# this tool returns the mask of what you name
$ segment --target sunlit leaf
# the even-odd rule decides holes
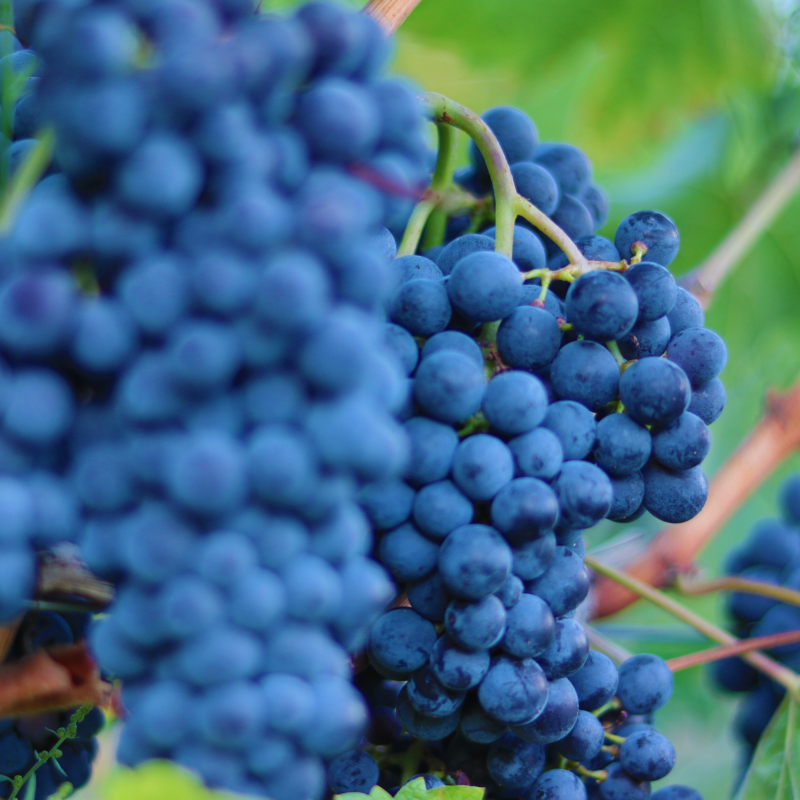
[[[409,782],[402,787],[395,796],[395,800],[425,800],[428,791],[426,787],[425,779],[421,777]]]
[[[452,786],[437,787],[429,790],[426,796],[426,800],[482,800],[486,789],[475,786],[468,786],[454,785]]]
[[[738,796],[738,800],[800,800],[800,706],[788,693],[759,742],[751,764]]]

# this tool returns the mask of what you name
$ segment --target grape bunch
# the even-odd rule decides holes
[[[779,492],[780,519],[764,519],[755,524],[744,541],[729,553],[725,567],[727,574],[800,591],[800,474],[795,474],[786,479]],[[735,656],[713,663],[712,672],[716,685],[724,691],[742,694],[734,719],[734,730],[742,745],[740,764],[744,773],[752,758],[755,747],[784,696],[785,688],[762,675],[748,663]],[[736,636],[743,639],[800,630],[800,611],[798,607],[765,596],[733,591],[729,597],[727,610],[733,621]],[[774,658],[796,672],[800,672],[800,643],[776,646],[766,651]]]
[[[128,713],[117,756],[125,764],[166,757],[198,772],[207,784],[276,800],[319,797],[325,788],[325,761],[358,742],[367,724],[367,707],[352,684],[349,654],[363,646],[367,628],[395,594],[386,570],[369,558],[373,533],[356,497],[361,485],[399,477],[409,457],[404,431],[394,418],[408,391],[401,367],[385,344],[379,311],[398,232],[422,188],[427,163],[419,101],[403,82],[380,76],[388,45],[374,21],[327,3],[309,2],[290,17],[255,14],[251,0],[162,0],[152,3],[18,0],[15,28],[47,64],[34,93],[43,122],[55,130],[55,173],[38,184],[16,214],[0,276],[0,349],[8,361],[2,409],[6,491],[0,491],[4,547],[19,543],[28,573],[3,553],[0,567],[17,581],[0,581],[4,618],[11,618],[32,590],[34,548],[76,539],[89,568],[118,588],[110,614],[92,628],[92,647],[104,671],[124,682],[122,698]]]
[[[72,720],[76,710],[52,711],[0,719],[0,774],[12,780],[16,776],[24,776],[38,761],[37,753],[52,750],[59,740],[57,732],[62,727],[68,735],[70,722],[76,721],[75,731],[58,748],[62,755],[47,761],[36,769],[36,786],[34,800],[47,800],[66,781],[76,790],[88,783],[97,749],[96,735],[106,722],[101,710],[95,707],[87,712],[81,712]],[[21,622],[6,659],[14,661],[44,650],[67,647],[86,639],[92,623],[92,615],[89,611],[60,613],[34,610],[28,613]],[[13,788],[13,783],[4,780],[0,785],[0,797],[8,797]]]
[[[449,695],[452,706],[460,695],[461,711],[423,720],[413,706],[429,683],[419,683],[420,669],[402,689],[398,683],[385,680],[371,667],[359,676],[359,683],[373,706],[373,720],[364,748],[345,752],[331,762],[329,778],[333,792],[369,792],[376,783],[391,791],[396,790],[402,758],[416,738],[426,740],[423,750],[414,754],[424,768],[437,763],[445,779],[487,787],[487,798],[538,800],[586,800],[587,796],[604,800],[646,800],[651,794],[650,782],[664,779],[676,763],[672,744],[654,727],[653,714],[670,699],[673,684],[670,669],[660,658],[646,653],[632,657],[618,669],[607,656],[584,647],[580,667],[552,681],[537,716],[527,722],[508,723],[487,714],[473,697],[451,688]],[[677,784],[664,786],[651,795],[657,800],[702,800],[692,788]],[[439,776],[423,772],[428,788],[445,784]],[[434,674],[442,674],[439,661],[430,661]],[[396,698],[396,712],[382,704]],[[430,690],[424,695],[430,703],[436,702]],[[502,661],[501,657],[490,669],[490,674]],[[446,678],[448,688],[457,682]],[[517,698],[514,709],[522,708]]]
[[[644,211],[629,216],[618,226],[614,241],[565,226],[593,267],[574,275],[555,254],[544,272],[546,249],[536,233],[521,225],[515,227],[512,259],[494,251],[496,230],[458,236],[437,251],[397,258],[392,265],[393,290],[387,302],[386,338],[405,367],[412,389],[402,413],[412,452],[404,478],[370,484],[361,491],[361,502],[380,537],[376,553],[405,593],[407,606],[386,612],[371,628],[367,653],[372,669],[388,680],[406,682],[393,704],[400,727],[419,740],[440,740],[456,731],[472,745],[463,763],[481,761],[490,742],[486,781],[516,792],[529,791],[545,765],[544,746],[563,740],[575,726],[578,707],[570,677],[583,667],[589,652],[586,634],[574,615],[589,591],[590,578],[583,561],[583,531],[605,518],[628,523],[648,511],[664,521],[681,522],[696,516],[706,500],[707,483],[700,466],[711,444],[707,427],[721,413],[725,394],[718,376],[727,360],[723,341],[703,326],[703,310],[666,269],[677,253],[679,237],[674,223],[660,212]],[[518,192],[526,193],[520,174],[547,175],[567,206],[591,185],[588,160],[570,145],[536,145],[535,127],[520,111],[497,108],[484,116],[512,165]],[[605,800],[647,798],[649,787],[615,789],[621,767],[612,767],[600,791]],[[582,796],[573,779],[564,777],[564,797]],[[447,763],[463,762],[448,752]],[[473,171],[481,168],[473,150]]]

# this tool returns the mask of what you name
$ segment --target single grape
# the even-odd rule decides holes
[[[488,651],[502,639],[505,630],[506,612],[502,603],[493,593],[478,601],[467,603],[455,600],[448,605],[444,616],[445,628],[451,639],[461,648],[471,651]]]
[[[541,713],[546,703],[548,690],[547,680],[543,671],[534,659],[525,659],[519,660],[506,657],[500,657],[495,660],[478,688],[478,698],[483,709],[497,720],[509,724],[520,724],[532,720]]]
[[[657,656],[646,654],[639,654],[625,661],[619,669],[619,681],[617,695],[627,712],[637,714],[647,714],[660,708],[670,699],[673,687],[673,676],[665,662]]]
[[[605,270],[595,270],[580,276],[570,287],[567,293],[566,306],[568,318],[578,331],[591,339],[602,341],[616,340],[627,334],[636,322],[639,310],[637,297],[629,282],[620,274]]]
[[[656,731],[640,731],[627,736],[625,741],[620,748],[620,763],[627,774],[635,780],[646,781],[659,780],[667,775],[672,769],[675,763],[675,751],[673,746],[666,737]]]
[[[657,263],[646,261],[642,261],[625,271],[624,275],[635,291],[639,305],[639,320],[644,321],[653,321],[669,314],[672,310],[676,303],[677,289],[674,278],[666,268]]]
[[[678,230],[674,222],[665,214],[655,211],[639,211],[624,218],[617,228],[615,235],[615,244],[623,259],[629,260],[634,254],[633,247],[636,242],[641,242],[647,247],[645,255],[647,260],[666,267],[676,258],[680,243]]]

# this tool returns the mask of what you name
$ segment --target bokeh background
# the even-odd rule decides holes
[[[592,159],[596,180],[610,196],[611,212],[603,234],[612,238],[617,223],[627,214],[647,207],[664,211],[677,222],[683,244],[672,269],[681,275],[706,259],[785,164],[800,142],[800,0],[494,0],[423,0],[396,36],[394,69],[426,90],[441,92],[479,112],[497,105],[515,105],[531,115],[543,141],[568,141],[581,147]],[[722,377],[728,392],[727,409],[712,429],[713,449],[704,465],[712,475],[759,420],[767,388],[785,389],[800,376],[800,195],[789,203],[719,288],[707,312],[706,325],[725,337],[730,357]],[[709,800],[727,799],[737,768],[737,747],[729,727],[736,700],[716,691],[702,667],[678,673],[673,700],[659,714],[658,723],[676,746],[679,762],[667,781],[692,784]],[[81,800],[209,800],[223,796],[204,790],[186,774],[163,764],[149,765],[135,772],[110,766],[114,729],[107,733],[93,783],[75,796]],[[703,639],[642,602],[607,623],[604,630],[630,650],[670,657],[706,647]],[[783,477],[800,467],[800,455],[788,461],[739,511],[698,560],[712,574],[718,574],[725,552],[744,537],[752,522],[775,513],[775,493]],[[715,621],[724,623],[724,598],[708,596],[686,602]],[[609,524],[590,533],[589,542],[596,547],[621,534]],[[644,541],[659,529],[656,520],[641,520],[634,532]],[[264,10],[283,9],[296,3],[264,1]]]

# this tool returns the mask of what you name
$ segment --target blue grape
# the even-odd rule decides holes
[[[535,657],[548,646],[552,638],[555,624],[553,616],[547,603],[538,596],[528,593],[523,593],[519,601],[507,612],[505,633],[501,645],[504,651],[510,655],[519,658]]]
[[[436,263],[442,274],[451,275],[457,263],[467,256],[477,252],[494,251],[495,247],[494,241],[485,234],[466,234],[455,239],[444,247],[437,257]]]
[[[578,237],[575,241],[575,245],[582,254],[589,260],[620,262],[620,256],[613,242],[601,236],[592,234],[587,236]],[[557,269],[567,265],[569,261],[565,253],[557,253],[548,263],[549,269]]]
[[[548,169],[554,176],[559,185],[561,191],[571,194],[580,195],[588,188],[591,178],[591,165],[585,154],[573,145],[560,143],[542,143],[534,154],[534,161]]]
[[[514,368],[534,371],[548,366],[558,354],[561,345],[562,335],[558,323],[550,313],[544,309],[525,305],[515,309],[505,316],[498,330],[497,337],[497,348],[504,362]]]
[[[497,375],[490,381],[485,390],[482,407],[485,416],[494,429],[508,435],[517,435],[535,428],[544,418],[547,408],[547,397],[543,386],[536,377],[522,371],[507,371]]]
[[[458,436],[453,428],[425,417],[415,417],[405,422],[404,429],[409,439],[411,451],[406,476],[408,481],[416,485],[423,485],[444,479],[448,475],[455,450],[459,442]]]
[[[414,279],[442,280],[443,275],[436,263],[422,256],[409,255],[398,258],[390,263],[390,274],[394,288],[404,283]]]
[[[501,601],[506,609],[513,608],[521,599],[524,589],[522,580],[517,576],[512,573],[508,575],[502,586],[494,593]]]
[[[650,796],[650,782],[639,782],[628,776],[619,762],[609,764],[607,778],[600,784],[599,793],[602,800],[647,800]]]
[[[442,685],[452,690],[465,691],[474,688],[479,684],[490,667],[491,659],[488,650],[465,650],[457,647],[453,640],[443,635],[436,643],[431,651],[430,662],[431,668]]]
[[[484,365],[484,357],[480,347],[474,339],[458,331],[444,331],[433,336],[427,340],[422,348],[420,358],[423,359],[442,350],[447,350],[459,352],[474,361],[477,366],[483,369]]]
[[[537,661],[550,681],[565,677],[570,677],[579,671],[586,663],[589,653],[589,642],[583,627],[574,619],[556,619],[553,638],[547,648],[537,656]]]
[[[555,526],[559,513],[558,499],[552,489],[544,482],[534,478],[525,477],[513,480],[506,484],[493,499],[491,507],[491,516],[494,527],[513,545],[518,545],[541,536],[551,531]]]
[[[541,713],[532,721],[524,724],[512,726],[512,731],[523,740],[533,742],[542,745],[550,744],[561,739],[571,731],[577,721],[578,713],[578,700],[574,689],[568,678],[562,678],[549,682],[547,703]]]
[[[544,766],[545,758],[545,752],[541,746],[521,740],[509,731],[490,747],[487,757],[487,768],[492,778],[501,786],[513,790],[521,790],[533,784],[541,774]]]
[[[530,721],[541,713],[546,703],[548,686],[544,673],[534,659],[519,660],[506,657],[500,657],[495,660],[478,688],[478,699],[484,710],[497,720],[509,724],[519,724]]]
[[[522,280],[516,265],[504,255],[491,251],[473,253],[456,262],[447,284],[447,289],[452,305],[473,322],[488,322],[505,318],[516,308]]]
[[[575,724],[570,732],[556,743],[556,748],[561,755],[570,760],[585,762],[590,760],[599,755],[605,742],[605,732],[602,724],[594,714],[586,710],[579,710]],[[574,684],[574,675],[567,680]]]
[[[407,687],[403,687],[398,697],[396,709],[398,719],[405,730],[416,738],[426,740],[437,740],[442,739],[451,734],[457,728],[460,709],[455,710],[452,714],[442,717],[431,717],[421,714],[413,707],[408,699]]]
[[[609,480],[605,473],[595,465],[580,461],[572,461],[564,463],[560,474],[552,486],[559,500],[561,511],[560,523],[562,527],[582,529],[592,526],[607,514],[611,506],[613,491]]]
[[[698,417],[687,410],[669,425],[656,433],[653,437],[653,455],[663,466],[673,470],[685,470],[699,465],[708,453],[710,446],[710,437],[706,424]]]
[[[617,521],[631,521],[642,506],[644,501],[645,487],[643,476],[641,472],[636,472],[629,475],[611,478],[613,499],[607,517]]]
[[[483,120],[496,136],[509,164],[530,159],[535,152],[538,140],[538,135],[535,127],[531,120],[520,110],[512,107],[500,106],[489,110],[482,115]],[[485,182],[488,178],[488,171],[482,155],[475,144],[471,141],[469,150],[470,160],[479,180]]]
[[[680,367],[665,359],[647,358],[635,363],[623,373],[620,382],[620,397],[628,413],[640,424],[665,426],[675,420],[687,409],[691,394],[691,388],[688,377]]]
[[[460,442],[453,457],[452,470],[453,481],[470,499],[477,501],[489,501],[513,478],[514,472],[513,457],[508,447],[498,438],[484,433],[466,438]]]
[[[561,444],[555,433],[544,427],[540,427],[512,439],[507,443],[514,456],[516,466],[519,472],[526,476],[550,480],[558,474],[563,460],[563,452]]]
[[[639,321],[653,321],[669,314],[676,304],[677,288],[675,281],[670,272],[662,265],[648,261],[642,261],[625,271],[624,276],[632,286],[636,294],[639,306]]]
[[[457,528],[472,522],[474,514],[473,503],[450,481],[441,481],[421,487],[414,498],[413,505],[414,522],[425,535],[438,540],[444,539],[449,533]]]
[[[620,338],[629,332],[635,323],[639,312],[638,301],[633,289],[623,276],[617,273],[603,270],[597,270],[582,275],[571,285],[567,293],[566,306],[568,318],[575,326],[577,331],[592,339],[603,341]]]
[[[589,578],[581,559],[571,550],[558,546],[554,558],[546,572],[526,584],[526,591],[539,596],[546,601],[555,617],[559,617],[577,607],[587,595],[589,587]]]
[[[708,426],[718,419],[725,406],[726,398],[726,393],[723,385],[719,378],[715,378],[697,387],[693,387],[690,401],[687,410],[700,418]]]
[[[617,695],[627,712],[637,714],[646,714],[659,709],[670,699],[673,687],[673,676],[665,662],[656,656],[648,654],[639,654],[625,661],[619,669],[619,681]]]
[[[411,609],[397,609],[384,614],[373,626],[370,634],[369,649],[380,661],[395,671],[410,673],[427,664],[431,650],[437,638],[434,626]]]
[[[652,356],[662,356],[666,350],[671,336],[669,324],[665,316],[651,322],[640,322],[633,327],[626,337],[618,341],[620,352],[624,358],[630,360]]]
[[[378,557],[399,581],[414,581],[422,579],[436,568],[439,550],[436,544],[423,536],[412,523],[406,523],[384,534],[379,542]]]
[[[596,423],[593,415],[585,406],[573,401],[566,400],[553,403],[549,407],[542,425],[554,433],[560,442],[564,461],[579,460],[585,458],[593,449],[596,439]]]
[[[430,336],[444,330],[450,320],[452,312],[446,289],[441,283],[427,279],[415,279],[402,284],[396,291],[390,301],[390,315],[393,321],[401,325],[412,334],[419,336]]]
[[[596,228],[600,228],[605,224],[608,214],[608,199],[603,191],[597,186],[592,184],[581,194],[580,198],[589,210],[592,215]]]
[[[700,467],[696,467],[678,472],[673,472],[651,462],[643,471],[645,487],[644,504],[648,511],[662,521],[673,523],[684,522],[696,516],[703,507],[708,496],[708,482]]]
[[[632,246],[637,242],[643,243],[647,248],[646,253],[647,261],[666,267],[676,258],[680,243],[678,230],[674,222],[666,215],[657,211],[640,211],[626,217],[618,226],[615,235],[615,244],[623,259],[630,259],[633,254]]]
[[[452,599],[443,582],[440,575],[437,571],[421,581],[411,584],[407,588],[407,594],[411,608],[424,618],[436,622],[442,622],[447,607]]]
[[[727,358],[727,350],[723,341],[716,333],[704,328],[689,328],[673,336],[667,348],[667,357],[683,369],[693,386],[699,386],[717,377],[724,368]]]
[[[555,556],[556,540],[554,533],[549,533],[512,549],[512,572],[524,581],[532,580],[543,574],[550,566]]]
[[[652,446],[650,432],[636,422],[627,414],[609,414],[597,423],[597,441],[594,453],[596,463],[610,475],[618,477],[632,474],[642,469],[649,459]]]
[[[445,629],[452,640],[459,646],[466,650],[475,651],[489,650],[501,640],[505,630],[506,612],[502,603],[493,593],[479,600],[467,603],[455,600],[448,605],[444,615]]]
[[[404,370],[407,375],[413,373],[419,359],[419,349],[414,339],[410,333],[401,326],[389,323],[385,329],[385,341],[390,350],[395,354],[402,365]]]
[[[487,525],[470,524],[457,529],[450,533],[441,545],[438,563],[440,575],[446,587],[454,596],[467,600],[479,600],[498,590],[511,570],[511,551],[501,535]]]
[[[459,722],[458,729],[462,736],[471,742],[482,744],[490,744],[500,738],[507,731],[507,725],[494,719],[485,711],[476,698],[470,696],[464,703]]]
[[[379,768],[373,757],[363,751],[351,750],[341,754],[331,761],[328,770],[328,781],[333,792],[337,794],[348,792],[360,792],[368,794],[378,781],[379,775]]]
[[[484,393],[485,383],[482,369],[466,356],[452,351],[440,351],[425,359],[418,367],[414,381],[414,397],[424,411],[435,419],[443,422],[458,423],[467,419],[479,409]]]
[[[687,328],[704,326],[704,312],[698,301],[686,290],[681,287],[677,287],[675,303],[672,309],[668,312],[667,316],[673,336],[677,335]]]
[[[460,708],[464,700],[465,692],[449,689],[440,683],[435,672],[431,668],[429,664],[413,673],[405,688],[408,701],[414,709],[425,716],[438,718],[450,716]]]
[[[521,161],[512,165],[511,172],[517,192],[529,201],[544,214],[549,216],[554,213],[559,203],[560,196],[558,184],[553,176],[544,166],[528,161]]]
[[[516,224],[513,231],[512,259],[522,272],[545,268],[547,261],[545,247],[537,234],[527,228]],[[496,228],[492,227],[481,232],[483,236],[496,239]]]
[[[639,731],[628,736],[620,748],[620,763],[627,774],[633,779],[643,781],[659,780],[667,775],[672,769],[675,762],[675,751],[668,739],[656,731]]]
[[[595,225],[591,213],[578,197],[562,192],[557,206],[551,217],[554,223],[560,227],[571,239],[575,239],[589,236],[593,234]],[[554,243],[547,246],[551,252],[556,250]]]
[[[404,482],[397,480],[389,480],[365,485],[359,495],[359,500],[375,530],[386,530],[394,528],[407,521],[411,516],[415,495],[413,489]]]
[[[617,397],[619,387],[619,368],[612,354],[603,346],[591,341],[576,341],[563,346],[550,366],[550,379],[557,396],[562,399],[576,400],[594,412]]]
[[[694,788],[679,784],[673,784],[660,788],[650,796],[656,800],[703,800],[702,796]]]

